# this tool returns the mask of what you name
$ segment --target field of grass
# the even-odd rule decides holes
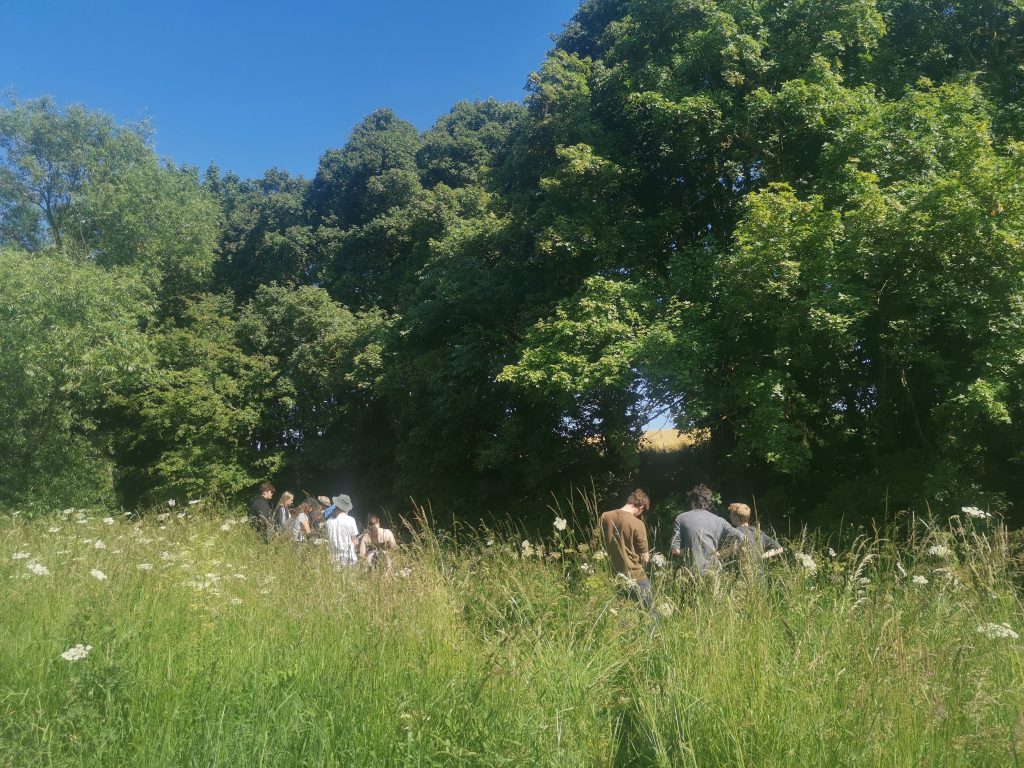
[[[916,525],[906,543],[864,539],[834,555],[800,542],[762,578],[755,569],[692,583],[664,568],[653,576],[661,618],[656,623],[620,593],[599,559],[578,546],[571,529],[523,544],[522,535],[409,535],[391,573],[335,570],[321,545],[260,544],[243,521],[195,507],[186,518],[107,519],[103,510],[58,513],[46,519],[0,516],[0,576],[6,586],[0,629],[0,766],[759,766],[1015,766],[1024,761],[1024,650],[1019,557],[1005,531],[992,523],[956,519],[943,528]]]

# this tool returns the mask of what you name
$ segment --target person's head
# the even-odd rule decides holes
[[[332,500],[335,506],[340,512],[347,513],[351,512],[353,508],[353,504],[349,496],[345,494],[340,494],[332,498]]]
[[[711,510],[714,500],[714,493],[706,484],[699,484],[690,490],[688,496],[691,508],[696,509]]]
[[[303,502],[291,510],[291,516],[296,517],[300,514],[305,513],[308,517],[312,515],[313,511],[313,504],[307,500]]]
[[[729,505],[730,521],[734,527],[740,527],[749,525],[751,514],[751,510],[749,506],[743,503],[734,503]]]
[[[325,509],[331,505],[331,500],[326,496],[321,495],[317,497],[317,501],[321,509]]]
[[[282,507],[290,508],[292,503],[294,499],[294,495],[289,491],[284,491],[278,501],[277,506]]]
[[[380,518],[376,515],[372,514],[367,517],[367,526],[375,528],[380,526]]]
[[[268,500],[273,497],[275,491],[275,487],[269,482],[263,482],[259,487],[259,495]]]
[[[631,508],[634,515],[638,517],[646,511],[650,509],[650,501],[648,496],[642,489],[635,489],[629,496],[626,501],[626,506]]]

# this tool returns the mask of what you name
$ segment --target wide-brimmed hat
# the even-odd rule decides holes
[[[344,494],[339,494],[333,498],[333,502],[336,507],[345,512],[350,512],[353,508],[353,504],[349,496]]]

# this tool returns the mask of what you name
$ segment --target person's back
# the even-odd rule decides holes
[[[643,564],[644,558],[648,553],[648,544],[645,524],[624,508],[603,512],[599,520],[599,527],[603,543],[610,562],[615,573],[626,576],[636,581],[641,581],[646,578]]]
[[[354,540],[358,533],[357,525],[354,519],[344,511],[338,510],[326,523],[327,537],[333,558],[337,562],[343,564],[353,564],[357,561],[355,549]]]
[[[687,564],[699,573],[706,571],[717,559],[717,550],[729,539],[744,539],[743,534],[738,531],[725,519],[705,509],[696,508],[680,514],[675,521],[671,549],[672,553],[683,557]]]

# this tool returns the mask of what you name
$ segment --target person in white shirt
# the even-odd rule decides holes
[[[337,564],[345,566],[357,564],[356,543],[358,535],[358,527],[353,517],[349,514],[354,507],[349,495],[341,494],[332,499],[337,511],[326,522],[327,537],[333,559]]]

